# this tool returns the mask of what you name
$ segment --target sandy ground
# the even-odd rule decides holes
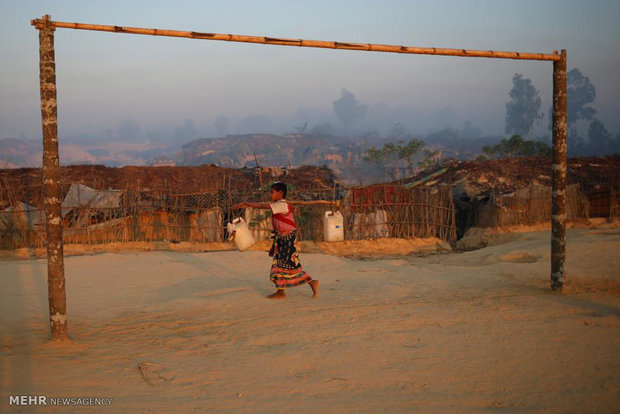
[[[299,252],[320,253],[349,257],[359,257],[383,255],[405,255],[413,253],[424,254],[451,251],[451,247],[448,243],[437,238],[414,239],[408,240],[403,239],[387,238],[375,240],[360,240],[331,243],[324,242],[302,241],[298,243]],[[64,256],[69,256],[113,252],[144,252],[153,251],[192,252],[235,251],[235,245],[231,242],[196,243],[186,242],[175,243],[165,242],[116,242],[112,243],[87,245],[79,244],[69,244],[64,246]],[[22,248],[14,250],[0,250],[0,260],[46,258],[46,248]],[[267,252],[271,245],[271,241],[257,241],[249,250]],[[474,241],[478,242],[482,232],[478,230]],[[496,232],[492,234],[484,234],[484,236],[494,238]]]
[[[549,231],[513,234],[477,251],[364,259],[305,252],[301,258],[308,273],[322,281],[319,298],[313,300],[308,286],[291,289],[285,302],[264,299],[273,290],[267,279],[270,258],[263,252],[112,252],[65,258],[69,327],[72,340],[62,345],[48,341],[46,274],[45,260],[0,260],[0,412],[216,412],[322,412],[422,412],[615,413],[620,411],[620,230],[616,228],[576,228],[568,231],[567,286],[562,294],[549,292]],[[110,407],[9,407],[8,395],[44,395],[48,397],[113,397]]]

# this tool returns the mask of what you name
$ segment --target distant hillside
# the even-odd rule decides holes
[[[66,140],[60,137],[59,142],[60,160],[62,165],[103,164],[107,166],[146,165],[176,165],[178,146],[170,145],[160,143],[116,141],[102,139],[83,142]],[[0,139],[0,168],[11,168],[40,167],[42,162],[42,142],[38,140],[32,140],[12,138]]]
[[[30,140],[14,138],[8,138],[4,139],[0,139],[0,168],[32,167],[41,165],[42,159],[42,142],[35,140]]]
[[[362,146],[345,138],[328,135],[308,134],[290,134],[281,136],[268,134],[250,134],[246,135],[237,135],[214,139],[199,139],[183,145],[182,160],[182,165],[193,165],[212,164],[222,167],[236,168],[255,167],[257,162],[263,166],[272,166],[327,165],[338,174],[357,165],[362,157]]]
[[[381,148],[385,143],[411,139],[407,136],[382,137],[370,134],[354,138],[317,133],[303,134],[299,133],[282,135],[262,134],[232,135],[220,138],[205,138],[192,141],[181,146],[181,143],[169,144],[158,142],[136,142],[125,140],[94,139],[81,141],[59,138],[61,165],[104,165],[110,167],[133,166],[187,166],[212,165],[230,168],[253,168],[258,164],[264,167],[294,167],[303,165],[328,166],[344,183],[358,184],[384,181],[389,178],[380,165],[362,160],[366,152],[372,145]],[[428,149],[437,152],[442,159],[473,159],[480,154],[482,146],[498,143],[500,137],[461,139],[456,131],[446,130],[431,134],[425,139]],[[40,167],[42,160],[42,143],[38,140],[10,138],[0,140],[0,168]],[[414,165],[424,157],[424,151],[419,152]]]

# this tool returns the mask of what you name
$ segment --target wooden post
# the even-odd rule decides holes
[[[40,53],[40,88],[43,140],[43,182],[44,202],[46,218],[46,233],[48,268],[48,294],[51,334],[52,340],[67,340],[66,294],[65,289],[61,210],[60,173],[57,128],[57,102],[55,68],[54,33],[55,29],[50,20],[50,15],[43,16],[42,24],[36,26],[39,31]]]
[[[564,270],[566,239],[566,180],[567,170],[566,147],[567,125],[567,95],[566,50],[561,50],[560,60],[553,62],[553,149],[552,172],[552,229],[551,252],[551,288],[555,291],[561,291],[564,284]]]

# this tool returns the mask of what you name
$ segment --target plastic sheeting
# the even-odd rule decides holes
[[[68,193],[62,203],[62,211],[64,216],[69,210],[76,208],[89,208],[94,209],[99,208],[103,209],[114,208],[118,208],[120,205],[121,190],[97,190],[81,184],[76,184],[72,184]]]
[[[22,202],[18,202],[17,204],[5,209],[0,212],[0,229],[4,230],[12,228],[31,228],[35,226],[42,225],[45,223],[45,216],[43,211]]]

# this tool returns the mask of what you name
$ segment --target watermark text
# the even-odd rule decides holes
[[[9,405],[12,406],[109,406],[112,402],[112,398],[108,397],[52,397],[41,395],[11,395],[9,398]]]

